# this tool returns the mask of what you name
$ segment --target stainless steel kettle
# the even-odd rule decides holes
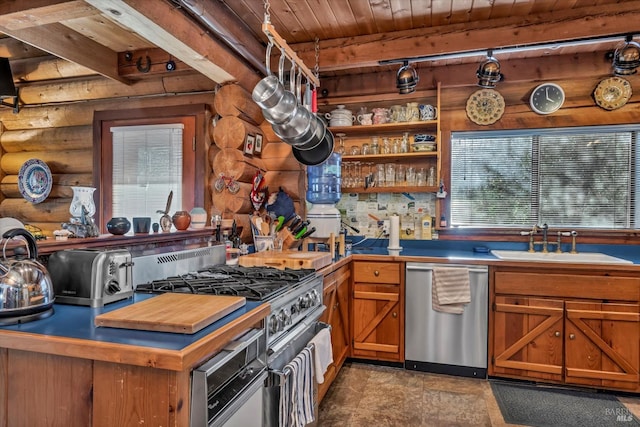
[[[35,238],[25,229],[16,228],[6,231],[2,237],[7,240],[3,247],[3,260],[0,264],[0,317],[28,315],[43,311],[51,307],[55,298],[51,277],[45,267],[37,261],[37,248]],[[7,241],[17,236],[21,236],[26,240],[29,257],[24,259],[6,259],[5,252]]]

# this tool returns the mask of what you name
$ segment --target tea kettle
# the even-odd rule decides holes
[[[45,267],[37,261],[37,248],[35,239],[26,229],[17,228],[6,231],[2,236],[3,239],[7,239],[3,247],[3,260],[0,264],[0,317],[28,315],[43,311],[52,306],[55,298],[51,277]],[[6,259],[5,252],[6,246],[9,240],[21,235],[26,241],[29,257],[24,259]]]

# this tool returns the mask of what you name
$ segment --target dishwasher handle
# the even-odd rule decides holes
[[[406,271],[431,271],[435,268],[466,268],[471,273],[488,273],[488,266],[476,265],[445,264],[419,263],[406,263]]]

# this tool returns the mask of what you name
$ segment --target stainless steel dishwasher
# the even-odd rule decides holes
[[[406,263],[405,369],[471,377],[486,378],[487,374],[488,293],[488,267],[477,265]],[[470,280],[471,302],[466,305],[462,314],[441,313],[432,309],[432,278],[433,269],[438,267],[455,268],[466,268],[469,272]]]

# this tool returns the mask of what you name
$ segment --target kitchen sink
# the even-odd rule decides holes
[[[502,260],[517,261],[526,261],[553,262],[576,263],[611,264],[633,264],[633,262],[625,259],[615,257],[601,253],[591,253],[587,252],[574,254],[570,253],[551,253],[534,252],[507,250],[492,250],[491,254]]]

